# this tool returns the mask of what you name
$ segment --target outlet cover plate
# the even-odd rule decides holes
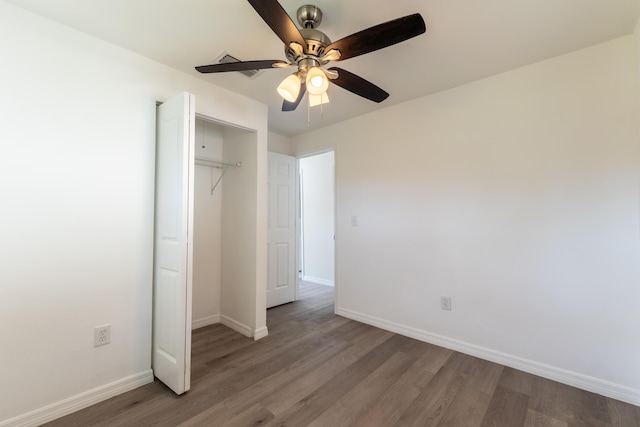
[[[444,310],[451,311],[451,297],[449,296],[441,296],[441,309]]]
[[[105,325],[97,326],[94,329],[94,347],[106,345],[110,343],[110,323]]]

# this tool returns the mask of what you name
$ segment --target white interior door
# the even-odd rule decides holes
[[[296,161],[294,157],[268,152],[269,169],[268,182],[269,204],[268,255],[268,269],[267,308],[294,301],[296,294],[296,271],[295,258],[296,254],[295,209]]]
[[[190,389],[191,353],[192,255],[194,176],[194,95],[184,93],[158,106],[157,113],[155,220],[153,314],[153,367],[154,375],[179,395]]]

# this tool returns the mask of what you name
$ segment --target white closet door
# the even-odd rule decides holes
[[[268,182],[269,204],[268,259],[267,308],[294,301],[296,292],[295,237],[295,213],[296,161],[294,157],[268,152],[269,168]]]
[[[190,389],[191,354],[192,254],[194,180],[194,96],[186,92],[158,106],[157,118],[155,221],[153,316],[153,367],[154,375],[179,395]]]

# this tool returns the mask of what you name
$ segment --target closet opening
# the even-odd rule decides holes
[[[264,230],[259,226],[264,208],[261,203],[265,150],[259,146],[258,132],[195,115],[195,96],[184,92],[157,106],[156,137],[156,161],[152,343],[152,367],[154,375],[179,395],[190,389],[192,331],[218,322],[248,337],[259,339],[267,335],[263,275],[266,267],[259,260],[263,255]]]
[[[196,115],[194,142],[195,157],[194,184],[193,283],[192,330],[217,323],[222,323],[247,336],[253,336],[252,326],[255,313],[255,286],[256,270],[255,259],[256,141],[255,132],[226,125]]]

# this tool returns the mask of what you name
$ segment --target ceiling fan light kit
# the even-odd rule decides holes
[[[387,92],[361,77],[336,67],[324,68],[328,63],[343,60],[375,51],[409,39],[424,33],[426,29],[424,21],[420,14],[409,15],[368,28],[334,42],[322,32],[317,29],[323,18],[322,10],[315,5],[303,5],[297,11],[297,20],[302,28],[298,28],[277,0],[247,0],[266,23],[285,45],[285,55],[289,62],[278,60],[244,61],[228,64],[215,64],[196,67],[200,73],[212,73],[247,70],[250,66],[255,69],[282,68],[295,65],[298,71],[286,77],[278,86],[277,91],[284,99],[282,111],[292,111],[296,109],[305,93],[309,93],[309,107],[329,103],[327,92],[330,82],[335,84],[355,94],[375,102],[381,102],[389,96]]]
[[[312,95],[320,95],[326,92],[328,88],[329,84],[328,79],[322,69],[318,67],[313,67],[308,70],[306,79],[307,91]]]
[[[300,78],[298,73],[293,73],[295,74],[290,75],[281,82],[277,89],[278,93],[287,101],[294,102],[298,96],[300,91]]]
[[[313,107],[324,104],[329,103],[329,99],[327,91],[323,93],[318,95],[309,94],[309,107]]]

